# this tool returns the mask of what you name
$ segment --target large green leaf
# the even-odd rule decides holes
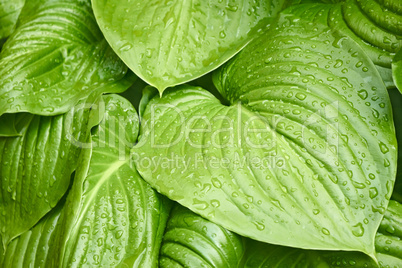
[[[399,0],[382,1],[370,0],[346,0],[339,3],[330,5],[320,4],[307,4],[298,6],[294,6],[288,9],[288,13],[295,13],[302,17],[308,17],[327,25],[333,29],[339,31],[353,39],[360,45],[375,64],[383,78],[387,86],[393,86],[391,67],[392,58],[395,54],[402,46],[402,6]]]
[[[240,236],[225,229],[203,218],[184,207],[177,205],[171,212],[164,236],[160,253],[160,268],[179,267],[195,267],[212,268],[216,267],[223,268],[234,268],[238,267],[243,256],[244,252],[244,239]]]
[[[54,115],[66,112],[81,99],[85,99],[91,92],[121,92],[128,88],[134,78],[133,74],[129,72],[124,64],[110,48],[99,30],[91,10],[90,1],[42,0],[29,0],[25,5],[19,17],[19,25],[15,32],[6,42],[0,55],[0,115],[6,113],[27,112],[43,115]]]
[[[136,74],[148,83],[156,87],[162,93],[166,88],[195,79],[216,68],[233,56],[267,23],[267,19],[275,15],[288,4],[286,0],[255,1],[249,0],[202,1],[198,0],[185,1],[177,0],[173,1],[157,0],[146,1],[138,0],[124,0],[117,3],[113,0],[92,0],[93,6],[96,18],[106,38],[115,51]]]
[[[54,207],[66,191],[70,183],[70,177],[78,163],[77,159],[80,152],[80,143],[86,140],[89,114],[89,109],[84,105],[78,105],[65,114],[52,117],[39,116],[23,113],[16,115],[16,127],[21,130],[21,136],[15,137],[0,137],[0,233],[5,247],[10,240],[28,230],[35,224],[48,212]]]
[[[388,94],[375,66],[355,42],[325,27],[285,14],[260,38],[253,41],[232,60],[216,73],[215,84],[230,105],[224,106],[211,94],[202,89],[183,86],[167,92],[163,98],[152,98],[144,114],[141,135],[133,155],[138,170],[145,180],[163,194],[229,230],[265,242],[309,249],[335,249],[362,251],[374,257],[374,236],[392,193],[396,170],[396,140]]]
[[[49,256],[50,242],[54,240],[54,230],[59,219],[62,207],[61,203],[39,221],[32,229],[27,231],[17,238],[11,241],[5,252],[1,246],[0,249],[0,267],[15,268],[33,267],[37,268],[44,267]]]
[[[81,165],[77,172],[63,212],[56,230],[57,238],[52,247],[50,254],[51,258],[48,263],[48,267],[157,267],[158,253],[170,207],[169,202],[154,191],[148,184],[144,182],[130,162],[130,149],[136,140],[138,131],[138,117],[135,110],[128,101],[118,95],[106,95],[104,99],[104,107],[100,106],[99,112],[105,111],[102,122],[94,131],[92,138],[92,147],[84,150],[81,156]]]
[[[247,268],[254,268],[258,267],[263,268],[277,267],[277,268],[300,267],[324,267],[332,268],[339,267],[364,267],[368,268],[375,267],[379,267],[367,256],[358,252],[347,252],[315,251],[284,247],[267,244],[251,240],[248,240],[246,250],[243,261],[242,267]],[[391,201],[382,221],[377,234],[375,242],[379,264],[380,267],[395,268],[402,267],[402,205],[394,201]]]
[[[6,0],[0,0],[0,42],[4,39],[8,37],[14,30],[20,13],[22,8],[23,8],[25,1],[26,0],[12,0],[14,1]],[[1,44],[0,47],[1,49]]]

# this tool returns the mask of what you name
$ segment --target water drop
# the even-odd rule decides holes
[[[318,215],[320,212],[320,210],[318,209],[313,209],[313,213],[314,215]]]
[[[379,144],[381,152],[384,154],[388,152],[389,150],[389,148],[382,142],[379,143]]]
[[[371,187],[369,191],[369,195],[371,199],[375,198],[378,194],[378,192],[377,188],[373,187]]]
[[[363,223],[359,223],[355,225],[352,228],[352,234],[357,237],[360,237],[364,235],[364,228],[362,224]]]
[[[193,201],[193,206],[197,209],[201,210],[205,210],[209,206],[207,202],[194,198]]]
[[[128,43],[126,43],[122,45],[119,49],[121,52],[125,52],[130,50],[131,48],[132,50],[132,44]]]
[[[224,37],[225,39],[226,35],[225,31],[221,31],[219,34],[219,37],[223,39]]]
[[[358,91],[358,94],[361,99],[365,100],[368,96],[368,92],[365,90],[362,90]]]
[[[322,228],[322,233],[326,235],[330,235],[330,231],[328,229],[324,228]]]
[[[296,98],[298,98],[300,100],[304,100],[306,97],[306,95],[302,93],[298,93],[296,94]]]
[[[116,239],[120,239],[123,235],[124,232],[122,230],[118,230],[120,231],[117,231],[115,235]]]
[[[216,208],[220,206],[220,202],[218,200],[214,199],[212,200],[211,201],[211,205]]]
[[[211,181],[214,187],[219,188],[223,187],[222,186],[222,183],[216,178],[212,178]]]
[[[265,229],[265,225],[259,222],[255,221],[256,222],[253,222],[258,230],[261,231],[263,231]]]

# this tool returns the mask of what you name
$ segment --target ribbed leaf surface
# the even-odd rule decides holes
[[[130,161],[130,149],[136,140],[138,131],[138,117],[135,110],[128,101],[118,95],[107,95],[104,99],[104,107],[100,106],[99,112],[105,111],[103,120],[93,133],[91,149],[86,149],[81,156],[81,166],[77,172],[62,215],[56,231],[57,239],[52,247],[51,256],[48,265],[52,267],[157,267],[159,250],[170,207],[168,202],[143,181]]]
[[[178,205],[173,210],[170,215],[163,239],[160,255],[160,268],[182,267],[229,268],[238,267],[244,252],[244,242],[243,238],[205,219],[185,208]]]
[[[94,13],[106,38],[115,51],[136,74],[148,83],[156,87],[162,93],[166,88],[195,79],[216,68],[229,59],[254,37],[259,29],[264,28],[267,19],[277,14],[286,4],[286,0],[275,0],[263,1],[241,0],[210,1],[190,0],[186,1],[178,0],[171,1],[153,0],[147,1],[137,0],[133,1],[127,0],[117,2],[113,0],[93,0]]]
[[[77,167],[80,150],[79,145],[86,140],[88,117],[88,109],[84,109],[84,106],[77,106],[66,114],[52,117],[36,116],[24,113],[16,115],[17,128],[22,125],[21,136],[5,138],[0,137],[0,216],[0,232],[4,245],[8,244],[10,240],[30,229],[35,224],[48,212],[54,207],[66,191],[70,183],[70,176]]]
[[[7,40],[0,55],[0,115],[6,113],[27,112],[43,115],[54,115],[66,112],[81,99],[85,99],[91,92],[120,92],[126,90],[131,84],[134,78],[132,74],[127,72],[127,68],[124,64],[115,54],[104,39],[94,19],[89,1],[41,0],[31,0],[26,3],[19,19],[19,25],[12,37]]]
[[[327,28],[285,13],[267,33],[254,41],[216,73],[215,84],[230,106],[223,105],[211,94],[199,88],[184,86],[167,92],[164,98],[152,98],[144,114],[140,142],[135,149],[135,160],[140,174],[157,190],[206,218],[232,231],[264,242],[311,249],[352,250],[361,251],[374,256],[374,237],[391,195],[396,173],[396,141],[389,98],[381,78],[372,62],[354,41]]]

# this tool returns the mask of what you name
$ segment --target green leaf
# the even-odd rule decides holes
[[[106,38],[115,51],[136,74],[148,83],[158,88],[161,94],[166,88],[192,80],[213,70],[229,59],[248,43],[261,28],[265,26],[269,18],[274,16],[287,5],[287,0],[261,1],[243,0],[227,1],[202,1],[198,0],[184,1],[168,1],[156,0],[148,1],[136,0],[132,1],[128,0],[116,2],[112,0],[92,0],[93,6],[96,18]]]
[[[316,4],[308,4],[290,7],[287,11],[289,13],[294,13],[301,17],[314,19],[349,37],[358,43],[376,65],[382,76],[387,86],[392,87],[393,83],[391,76],[391,65],[392,59],[395,54],[402,46],[402,13],[400,7],[399,0],[382,1],[370,0],[347,0],[334,5]]]
[[[57,238],[52,247],[51,258],[48,263],[48,267],[157,267],[159,249],[167,219],[170,206],[168,201],[154,191],[148,184],[144,182],[130,162],[130,149],[136,141],[138,130],[138,117],[136,111],[128,101],[118,95],[106,95],[98,110],[105,111],[102,122],[94,131],[92,138],[91,147],[84,150],[81,156],[81,165],[77,172],[56,232]]]
[[[247,240],[246,252],[243,261],[243,268],[253,268],[257,267],[266,268],[272,267],[281,268],[295,267],[300,268],[308,268],[312,267],[323,268],[334,268],[359,267],[374,268],[378,266],[371,258],[364,254],[359,252],[348,252],[326,251],[303,250],[303,249],[285,247],[268,244],[252,240]]]
[[[377,252],[395,257],[399,259],[401,266],[402,264],[402,205],[395,201],[391,200],[389,204],[388,208],[381,223],[377,233],[375,243]]]
[[[165,233],[163,239],[160,255],[160,268],[177,267],[212,267],[227,268],[238,267],[245,250],[244,245],[244,239],[236,234],[229,231],[203,218],[184,207],[177,205],[171,212]]]
[[[54,240],[54,230],[59,219],[62,207],[63,204],[60,204],[40,220],[32,229],[27,231],[17,238],[11,241],[5,252],[1,246],[0,248],[0,266],[3,267],[14,268],[33,267],[37,268],[41,267],[45,267],[46,260],[49,258],[48,254],[51,242]]]
[[[23,8],[25,1],[26,0],[12,0],[14,1],[6,0],[0,0],[0,41],[3,39],[7,38],[14,30],[20,13],[22,8]]]
[[[153,98],[149,103],[144,115],[140,138],[133,155],[138,170],[145,180],[163,194],[227,229],[263,242],[310,249],[361,251],[374,257],[374,237],[391,195],[395,178],[397,150],[389,97],[375,66],[355,42],[325,27],[285,14],[262,36],[254,41],[216,73],[215,84],[230,106],[223,105],[211,94],[199,88],[182,86],[167,92],[163,98]]]
[[[84,99],[93,92],[101,93],[106,92],[122,92],[130,86],[135,78],[125,65],[112,50],[103,37],[97,25],[90,6],[90,1],[34,0],[29,0],[25,5],[19,19],[19,25],[15,32],[7,41],[0,55],[0,115],[5,113],[28,112],[41,115],[55,115],[67,112],[74,105],[80,100]]]
[[[267,244],[251,240],[247,240],[246,252],[243,259],[244,268],[265,267],[276,267],[280,268],[295,267],[379,267],[368,256],[358,252],[343,252],[319,251],[296,249]],[[375,241],[377,253],[376,254],[380,267],[396,268],[401,267],[402,263],[402,205],[394,201],[390,201],[389,206],[380,225]]]
[[[16,115],[14,114],[6,114],[2,116],[0,116],[0,137],[7,137],[20,136],[20,134],[15,125],[16,121]]]
[[[66,191],[70,183],[70,177],[78,164],[77,159],[80,152],[80,143],[86,140],[89,112],[83,104],[75,107],[66,114],[52,117],[37,116],[29,114],[20,114],[16,116],[16,127],[21,130],[21,136],[13,137],[0,137],[0,227],[0,232],[4,246],[8,245],[9,241],[28,230],[34,225],[48,212],[54,207]]]
[[[402,48],[395,56],[393,59],[392,66],[392,75],[394,82],[396,86],[402,94]]]

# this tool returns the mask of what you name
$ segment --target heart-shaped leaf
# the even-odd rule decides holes
[[[25,5],[19,17],[19,25],[15,32],[6,42],[0,55],[0,115],[5,113],[28,112],[41,115],[53,115],[65,113],[80,100],[85,98],[93,92],[121,92],[127,89],[133,81],[134,76],[108,45],[97,25],[91,9],[90,1],[30,0]]]
[[[152,0],[148,1],[136,0],[124,0],[117,2],[113,0],[92,0],[93,6],[96,18],[106,38],[115,51],[136,74],[148,83],[156,87],[162,93],[166,88],[195,79],[216,68],[229,59],[250,41],[261,28],[267,23],[267,19],[274,16],[287,4],[287,0],[259,1],[246,0],[224,1],[204,1],[196,0],[184,1],[178,0],[172,1]]]
[[[130,150],[137,138],[139,120],[136,112],[132,105],[125,99],[116,95],[106,95],[104,99],[104,108],[98,110],[105,111],[102,122],[94,129],[91,148],[85,149],[81,156],[81,164],[77,172],[56,232],[57,239],[52,247],[51,259],[48,263],[49,267],[124,267],[157,267],[159,249],[170,208],[170,203],[151,188],[147,183],[143,181],[130,161]]]
[[[239,265],[244,253],[244,238],[221,227],[203,218],[184,207],[177,205],[171,212],[162,243],[159,262],[161,268],[174,267],[214,267],[225,268],[240,267]]]
[[[21,130],[21,136],[13,137],[0,137],[0,212],[0,232],[4,247],[14,238],[28,230],[53,208],[65,193],[70,183],[70,177],[78,163],[77,159],[80,153],[79,145],[86,140],[89,112],[85,106],[79,105],[66,114],[52,117],[38,116],[23,113],[17,114],[15,120],[17,128]]]
[[[206,218],[234,232],[265,242],[309,249],[361,251],[374,257],[374,237],[392,192],[396,170],[396,140],[388,94],[379,74],[372,62],[354,41],[321,25],[305,21],[289,14],[283,14],[266,34],[253,41],[239,54],[216,73],[215,84],[230,106],[223,105],[211,94],[199,88],[183,87],[170,91],[162,98],[152,98],[144,114],[140,139],[133,156],[142,177],[159,191]]]

